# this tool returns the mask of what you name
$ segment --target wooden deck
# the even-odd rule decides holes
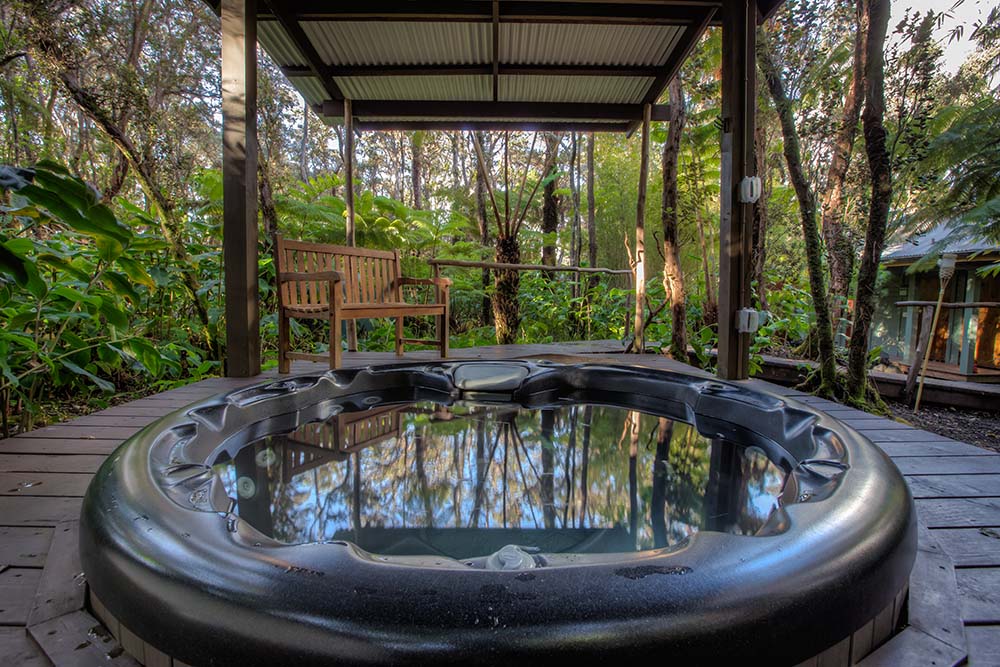
[[[85,608],[83,579],[77,552],[77,523],[83,494],[98,465],[123,441],[149,423],[193,401],[276,375],[272,371],[252,380],[211,379],[0,441],[0,665],[136,665],[135,661],[122,650]],[[748,383],[808,403],[857,429],[890,455],[910,483],[917,505],[920,526],[918,560],[911,578],[909,627],[861,663],[867,665],[957,665],[967,658],[976,667],[1000,665],[1000,455],[757,379]],[[656,368],[694,370],[658,356],[621,357],[618,342],[599,341],[586,343],[487,347],[453,351],[453,358],[497,359],[541,355],[588,355],[589,359],[635,363]],[[397,362],[395,355],[379,353],[346,353],[345,365],[354,366]],[[405,360],[437,359],[433,352],[407,353]],[[292,371],[313,370],[322,366],[301,361]]]

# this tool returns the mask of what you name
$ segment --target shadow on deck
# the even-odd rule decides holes
[[[77,550],[77,524],[84,491],[101,463],[118,445],[145,426],[188,403],[278,375],[272,370],[252,379],[210,379],[0,441],[0,654],[8,665],[135,665],[85,608],[85,593]],[[969,445],[760,380],[748,380],[750,385],[810,404],[858,430],[888,454],[904,474],[916,500],[920,525],[918,558],[910,581],[909,627],[861,663],[867,665],[960,665],[967,655],[971,665],[1000,665],[1000,455]],[[659,356],[623,357],[617,340],[543,345],[490,346],[453,351],[452,359],[501,359],[536,355],[566,361],[597,360],[700,373],[690,367]],[[413,352],[400,359],[391,353],[345,353],[345,367],[438,359],[435,352]],[[319,363],[296,362],[293,373],[322,369]],[[138,654],[143,642],[124,637],[125,649]],[[146,655],[146,665],[160,664]]]

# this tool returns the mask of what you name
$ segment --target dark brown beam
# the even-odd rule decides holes
[[[525,0],[516,2],[505,2],[500,6],[499,23],[533,22],[538,23],[556,22],[563,23],[659,25],[674,25],[691,23],[706,7],[721,7],[721,0],[694,0],[666,5],[654,2],[561,2]],[[331,3],[325,0],[287,0],[281,4],[283,13],[302,21],[314,20],[472,22],[493,23],[492,0],[440,0],[420,3],[407,0],[371,0],[364,3]],[[272,17],[264,13],[259,18],[264,21]]]
[[[487,120],[508,119],[563,120],[567,121],[596,119],[610,121],[630,121],[643,118],[643,105],[634,104],[566,103],[501,101],[431,101],[409,100],[353,100],[353,114],[363,122],[376,120],[380,117],[411,117],[441,119],[476,119]],[[343,100],[326,100],[322,106],[322,115],[340,117],[343,113]],[[660,121],[669,119],[669,105],[653,105],[651,119]]]
[[[222,60],[223,164],[223,253],[226,332],[225,373],[231,377],[250,377],[261,373],[260,352],[258,271],[257,170],[256,114],[257,89],[255,0],[221,0]]]
[[[647,103],[655,103],[691,53],[717,13],[717,8],[706,8],[700,20],[686,27],[683,34],[663,65],[659,68],[654,80],[650,85],[643,99]],[[633,121],[628,130],[629,137],[639,126],[639,121]]]
[[[628,125],[622,122],[587,122],[557,121],[535,122],[526,121],[516,122],[461,120],[449,120],[447,121],[381,121],[355,122],[355,128],[364,131],[415,131],[419,130],[450,131],[466,130],[471,131],[535,131],[558,132],[625,132]]]
[[[649,87],[643,101],[646,103],[655,104],[662,94],[666,87],[678,72],[691,53],[706,30],[716,12],[716,8],[708,8],[703,10],[699,20],[685,28],[684,32],[665,62],[659,73]]]
[[[756,174],[753,147],[756,108],[755,51],[757,9],[755,0],[733,0],[723,9],[722,56],[722,148],[721,171],[718,342],[718,375],[724,379],[738,380],[748,378],[751,334],[737,332],[738,311],[751,307],[751,249],[753,204],[741,203],[738,195],[741,179]]]
[[[330,66],[329,71],[334,77],[426,76],[492,75],[492,64],[429,65],[392,65]],[[498,63],[498,75],[557,76],[657,77],[662,68],[647,66],[589,65],[538,65],[506,64]],[[311,77],[316,76],[310,67],[283,67],[282,72],[289,78]]]
[[[492,65],[491,69],[492,77],[492,98],[495,103],[499,98],[499,18],[500,13],[499,6],[499,0],[492,0]]]
[[[306,59],[308,65],[314,76],[318,77],[326,92],[333,99],[340,100],[344,98],[330,71],[330,66],[325,63],[293,14],[289,12],[287,5],[280,0],[265,0],[269,7],[274,18],[279,22],[298,49]]]

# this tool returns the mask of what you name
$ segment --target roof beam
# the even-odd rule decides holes
[[[280,0],[265,0],[273,16],[282,26],[306,60],[309,68],[314,76],[318,77],[328,95],[335,100],[343,100],[344,96],[330,73],[330,66],[325,63],[300,25],[298,21],[288,10],[287,5]]]
[[[572,121],[579,120],[628,121],[641,120],[643,116],[643,104],[567,103],[500,101],[362,100],[353,100],[353,111],[359,125],[382,118],[430,118],[434,119],[471,118],[496,121],[520,120],[545,122]],[[339,117],[343,115],[343,100],[327,100],[322,104],[321,111],[324,116]],[[652,120],[667,120],[669,116],[669,105],[653,105],[652,110]]]
[[[499,8],[499,23],[531,22],[536,23],[557,22],[566,23],[660,25],[689,24],[703,9],[721,7],[721,0],[684,0],[666,5],[660,2],[564,2],[549,0],[505,0]],[[422,21],[445,22],[494,22],[492,0],[437,0],[433,2],[413,2],[409,0],[367,0],[364,4],[344,3],[332,3],[327,0],[284,0],[279,13],[303,21]],[[271,15],[263,12],[258,19],[278,18],[271,2]]]
[[[416,64],[414,65],[333,65],[328,69],[333,77],[427,76],[492,75],[492,64],[470,64],[436,65]],[[655,77],[661,72],[661,68],[648,66],[596,65],[560,65],[506,64],[498,63],[498,75],[539,76],[586,76],[609,77],[637,77],[650,78]],[[315,76],[311,67],[283,67],[282,72],[289,78],[311,77]]]
[[[686,28],[658,74],[648,89],[643,101],[645,103],[654,104],[658,99],[672,79],[676,76],[682,65],[687,59],[708,27],[716,12],[715,7],[702,10],[699,20]]]
[[[716,14],[716,8],[707,8],[701,11],[700,18],[685,29],[679,40],[647,90],[643,98],[643,103],[655,104],[672,79],[677,75],[682,65],[687,59],[710,24]],[[638,129],[640,121],[634,121],[629,125],[628,134],[630,135]]]
[[[499,0],[492,0],[492,81],[492,98],[495,103],[499,98],[499,30],[499,17],[500,13],[499,6]]]
[[[575,122],[571,121],[521,122],[449,120],[445,121],[381,121],[355,122],[355,129],[367,131],[415,131],[419,130],[452,131],[460,130],[475,131],[537,131],[560,132],[625,132],[629,124],[621,122]]]

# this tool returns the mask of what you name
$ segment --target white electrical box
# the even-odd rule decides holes
[[[741,203],[755,203],[759,200],[762,193],[762,182],[760,178],[756,176],[747,176],[742,179],[739,188],[739,199]]]
[[[762,313],[753,309],[742,309],[737,312],[737,331],[740,333],[754,333],[759,329],[762,322]]]

